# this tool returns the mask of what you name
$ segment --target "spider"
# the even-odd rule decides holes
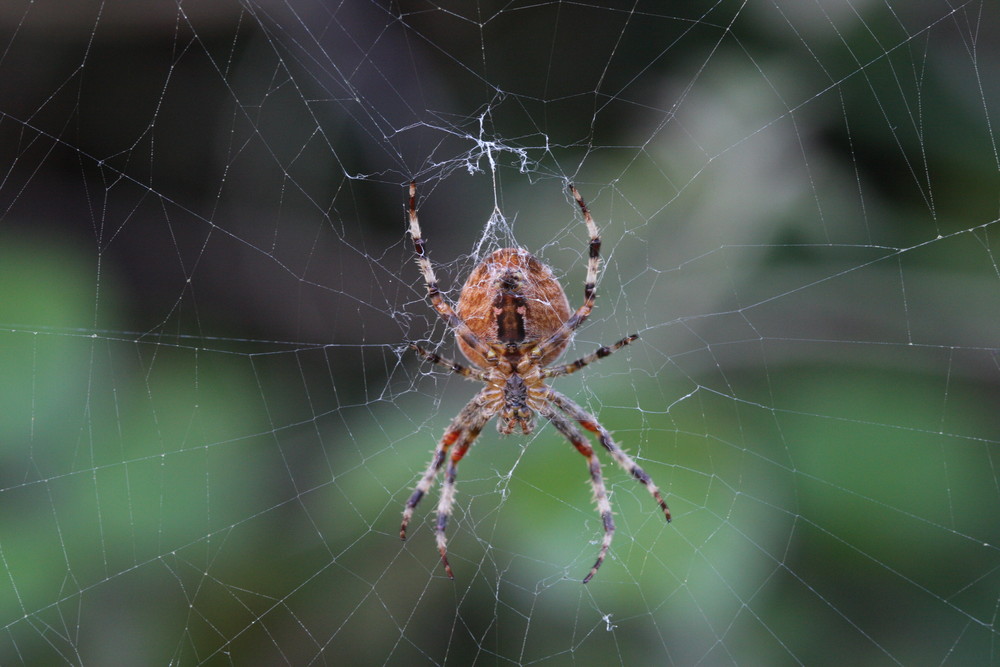
[[[637,333],[567,364],[550,366],[566,348],[575,330],[586,320],[594,305],[601,241],[597,227],[581,195],[571,183],[568,187],[583,215],[590,238],[583,304],[571,314],[565,293],[550,268],[522,248],[505,248],[495,251],[473,270],[461,291],[455,308],[440,293],[432,264],[428,259],[416,209],[416,183],[409,183],[409,231],[431,304],[455,334],[460,350],[474,366],[462,365],[411,343],[410,347],[424,358],[470,380],[482,381],[485,385],[454,418],[437,445],[432,460],[405,505],[399,537],[406,540],[406,529],[418,504],[431,487],[450,453],[437,510],[436,541],[446,575],[455,579],[447,557],[446,529],[454,501],[457,466],[490,418],[498,415],[497,428],[505,436],[519,429],[525,435],[533,433],[536,412],[549,421],[586,458],[595,501],[603,523],[604,535],[596,561],[582,583],[589,582],[604,562],[616,528],[598,457],[574,422],[594,434],[616,462],[647,488],[670,522],[671,512],[649,475],[615,443],[610,433],[589,413],[565,395],[546,385],[545,380],[573,373],[635,341]]]

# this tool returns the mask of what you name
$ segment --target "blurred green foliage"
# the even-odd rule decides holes
[[[196,2],[137,23],[124,5],[79,23],[45,6],[2,15],[22,17],[0,64],[0,127],[7,167],[0,232],[0,604],[2,664],[826,664],[988,664],[995,661],[998,547],[997,196],[995,65],[979,49],[995,42],[994,9],[986,3],[801,8],[785,2],[603,6],[478,4],[477,18],[459,8],[403,2],[401,22],[378,6],[306,7],[300,21]],[[676,518],[668,527],[644,488],[604,457],[618,528],[610,557],[592,583],[581,585],[602,536],[583,458],[549,426],[527,437],[500,438],[490,426],[462,463],[449,546],[456,581],[444,578],[433,538],[435,491],[422,501],[407,542],[398,540],[399,513],[437,438],[477,387],[420,365],[403,342],[422,339],[453,355],[450,337],[428,307],[405,241],[403,182],[420,177],[423,226],[449,296],[488,245],[521,242],[553,265],[575,304],[581,297],[585,240],[562,180],[577,180],[603,230],[605,262],[597,309],[569,355],[639,330],[641,341],[557,385],[595,413],[661,486]],[[532,159],[524,174],[515,147]]]

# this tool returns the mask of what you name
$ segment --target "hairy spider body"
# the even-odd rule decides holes
[[[569,318],[570,308],[566,295],[549,268],[524,249],[505,248],[494,252],[474,269],[462,289],[456,306],[458,314],[481,341],[519,346],[526,341],[537,342],[552,334]],[[464,356],[477,366],[488,367],[489,363],[478,349],[459,338],[459,346]],[[538,362],[545,366],[559,356],[569,342],[568,338],[552,348]]]
[[[572,314],[563,289],[547,266],[522,248],[506,248],[495,251],[472,271],[460,294],[456,309],[441,295],[432,266],[427,256],[416,210],[416,184],[411,182],[409,193],[409,230],[432,306],[454,331],[461,352],[475,367],[465,366],[410,344],[421,356],[462,376],[486,384],[455,417],[440,440],[430,464],[406,504],[400,529],[400,539],[405,539],[407,526],[419,501],[427,493],[449,456],[437,512],[436,539],[444,568],[450,579],[454,576],[447,558],[446,528],[454,500],[457,466],[488,421],[496,415],[498,432],[507,436],[517,430],[528,436],[534,429],[536,412],[548,420],[587,459],[593,492],[605,533],[597,559],[583,582],[588,583],[606,558],[615,527],[600,464],[591,446],[573,422],[597,436],[600,443],[624,469],[646,487],[670,522],[670,510],[647,473],[615,443],[608,431],[589,413],[567,397],[547,386],[544,380],[574,372],[638,339],[637,333],[565,365],[549,366],[567,347],[574,331],[582,324],[593,308],[601,242],[598,230],[582,197],[572,185],[568,186],[582,213],[590,236],[584,303]]]

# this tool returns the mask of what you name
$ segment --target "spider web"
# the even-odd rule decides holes
[[[997,8],[981,0],[867,0],[667,2],[158,2],[15,0],[0,7],[0,405],[0,664],[251,664],[468,665],[812,664],[831,660],[864,664],[997,663],[1000,595],[1000,347]],[[454,582],[444,577],[432,536],[437,486],[418,508],[405,544],[398,537],[400,513],[438,438],[477,386],[414,358],[408,340],[456,357],[452,336],[429,307],[405,232],[405,184],[418,180],[421,222],[444,292],[451,300],[475,263],[496,247],[525,246],[552,267],[576,307],[582,299],[587,234],[565,184],[577,184],[603,233],[603,261],[596,309],[563,358],[570,360],[636,331],[641,340],[555,385],[598,417],[661,487],[675,517],[669,526],[642,486],[603,457],[618,529],[607,561],[592,582],[582,585],[603,535],[583,459],[550,425],[504,440],[489,426],[462,462],[449,536]]]

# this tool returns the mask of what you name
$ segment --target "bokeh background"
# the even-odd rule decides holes
[[[988,1],[422,2],[11,0],[0,12],[0,664],[470,665],[989,664],[997,662],[1000,591],[1000,316],[999,10]],[[399,513],[444,428],[477,388],[413,358],[410,339],[456,356],[450,334],[429,308],[405,233],[405,184],[417,179],[422,225],[448,297],[482,256],[501,246],[524,245],[552,265],[575,305],[581,300],[587,235],[564,186],[576,182],[603,231],[605,258],[597,309],[568,352],[574,357],[636,331],[641,341],[557,385],[600,417],[664,490],[676,519],[668,527],[644,490],[605,457],[618,529],[611,555],[594,581],[581,586],[602,535],[583,460],[551,427],[503,440],[490,427],[462,463],[450,535],[455,581],[443,577],[433,539],[435,491],[420,506],[407,543],[398,541]]]

